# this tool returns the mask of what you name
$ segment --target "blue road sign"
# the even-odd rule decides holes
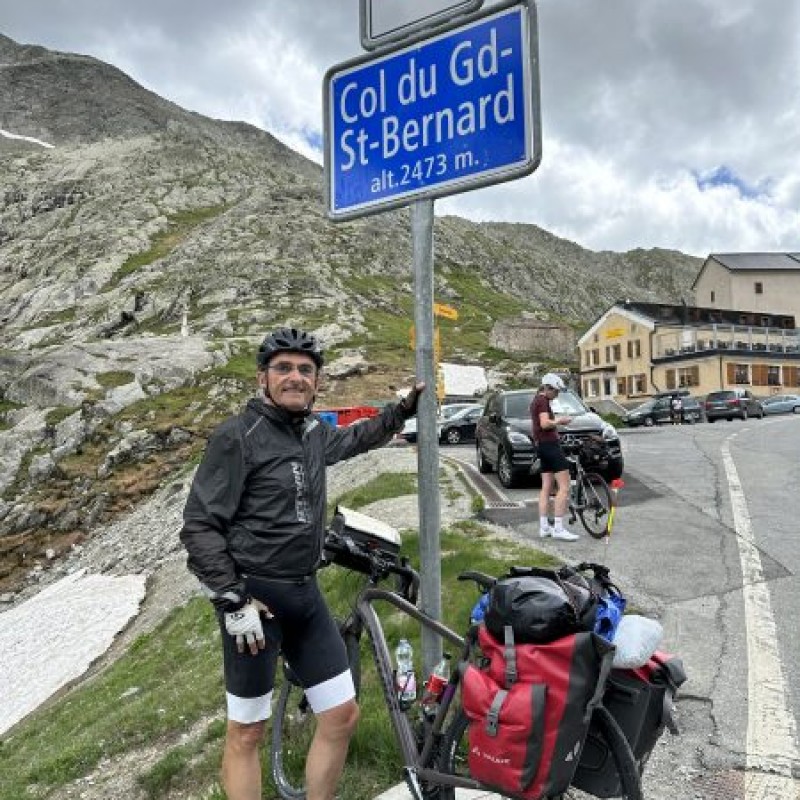
[[[334,66],[325,76],[325,166],[328,215],[334,219],[348,219],[407,204],[416,199],[439,197],[529,174],[537,167],[541,157],[536,18],[533,0],[482,13],[466,24],[403,47]]]

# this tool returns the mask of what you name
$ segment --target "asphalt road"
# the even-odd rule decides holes
[[[491,501],[486,516],[570,561],[593,560],[607,564],[640,613],[659,618],[665,629],[663,648],[683,657],[690,679],[681,692],[678,710],[682,734],[678,737],[664,736],[646,770],[647,800],[800,800],[800,758],[798,742],[800,716],[800,632],[796,623],[800,601],[800,494],[800,417],[790,415],[754,420],[621,431],[626,467],[613,533],[605,543],[585,536],[573,544],[538,539],[537,483],[514,490],[501,489],[494,475],[483,485],[475,470],[470,470]],[[474,444],[441,449],[441,455],[475,466]]]

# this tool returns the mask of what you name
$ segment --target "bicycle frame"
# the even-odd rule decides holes
[[[479,781],[438,771],[424,766],[432,754],[436,735],[440,733],[445,719],[455,697],[459,678],[457,669],[445,688],[436,717],[426,731],[423,745],[420,751],[408,714],[401,708],[397,695],[390,652],[384,636],[383,628],[373,605],[375,601],[387,602],[461,649],[463,659],[468,658],[471,648],[470,643],[442,623],[429,616],[395,593],[369,585],[362,591],[356,603],[356,609],[365,626],[392,725],[403,755],[404,764],[403,771],[409,787],[421,800],[422,796],[419,780],[445,786],[475,789],[486,788]]]

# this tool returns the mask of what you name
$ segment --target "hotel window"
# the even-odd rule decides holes
[[[750,385],[750,373],[748,364],[727,364],[728,382],[730,383],[744,385]]]
[[[712,290],[710,293],[710,302],[714,303],[715,301],[715,291]]]
[[[617,344],[612,347],[613,359],[614,362],[619,362],[621,359],[621,344]]]
[[[755,294],[759,295],[763,294],[763,283],[761,282],[755,282]]]
[[[643,374],[639,374],[634,376],[635,384],[635,394],[644,394],[646,391],[646,376]]]
[[[699,366],[692,366],[678,369],[678,386],[682,388],[687,388],[699,385]]]

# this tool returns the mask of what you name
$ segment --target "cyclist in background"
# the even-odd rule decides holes
[[[534,438],[541,466],[541,477],[542,485],[539,498],[540,536],[553,538],[566,541],[575,541],[580,537],[566,529],[563,524],[563,518],[567,510],[570,481],[569,463],[561,447],[557,426],[570,424],[572,417],[566,416],[556,417],[552,409],[551,402],[565,386],[563,380],[553,373],[548,373],[543,376],[540,387],[535,396],[530,408]],[[554,481],[557,489],[554,501],[554,521],[552,526],[548,518],[550,496],[553,490]]]
[[[306,758],[307,800],[332,800],[359,715],[344,643],[317,584],[316,573],[321,561],[325,530],[327,466],[387,443],[415,411],[424,383],[417,383],[402,402],[387,405],[378,416],[339,430],[321,422],[311,411],[325,358],[316,338],[299,329],[282,328],[267,335],[257,353],[258,396],[250,400],[240,413],[223,422],[212,434],[187,499],[180,537],[188,552],[188,566],[216,608],[222,635],[228,723],[222,765],[222,779],[228,800],[259,800],[262,796],[260,753],[271,703],[279,647],[301,682],[317,719],[315,736]]]

